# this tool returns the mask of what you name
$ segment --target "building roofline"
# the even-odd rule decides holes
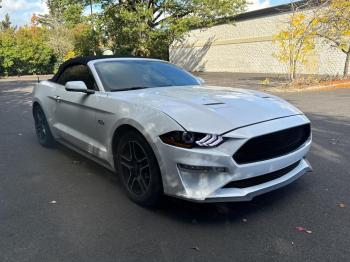
[[[233,17],[220,20],[220,18],[217,22],[216,25],[227,23],[229,21],[242,21],[250,19],[262,17],[277,14],[279,14],[292,11],[293,10],[293,6],[301,10],[305,9],[310,8],[310,5],[305,5],[308,3],[314,6],[320,3],[322,1],[320,0],[300,0],[302,1],[297,1],[292,3],[284,4],[256,10],[243,13],[237,15]]]

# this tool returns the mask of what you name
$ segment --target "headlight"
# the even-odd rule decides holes
[[[179,147],[188,148],[192,148],[196,146],[201,147],[213,147],[217,146],[223,142],[225,140],[219,135],[190,132],[182,131],[174,131],[167,133],[160,136],[160,138],[164,143],[175,146]]]

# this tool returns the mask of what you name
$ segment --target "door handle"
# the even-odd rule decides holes
[[[54,98],[56,102],[60,102],[61,100],[60,96],[55,96]]]

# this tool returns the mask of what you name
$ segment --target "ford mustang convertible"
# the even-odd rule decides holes
[[[57,142],[65,145],[117,173],[128,196],[138,204],[146,206],[154,205],[163,194],[198,202],[247,201],[260,194],[285,186],[312,169],[305,158],[311,146],[311,133],[310,122],[304,114],[292,105],[275,96],[251,90],[219,87],[205,85],[203,80],[168,62],[153,59],[126,57],[95,56],[75,58],[64,62],[52,79],[38,83],[33,90],[33,113],[37,137],[40,144],[46,147],[51,147]]]

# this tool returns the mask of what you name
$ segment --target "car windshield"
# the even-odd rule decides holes
[[[94,65],[99,76],[106,91],[115,91],[132,90],[145,88],[149,88],[171,86],[180,86],[199,85],[199,82],[196,78],[186,71],[172,64],[155,60],[138,60],[117,60],[96,62]]]

